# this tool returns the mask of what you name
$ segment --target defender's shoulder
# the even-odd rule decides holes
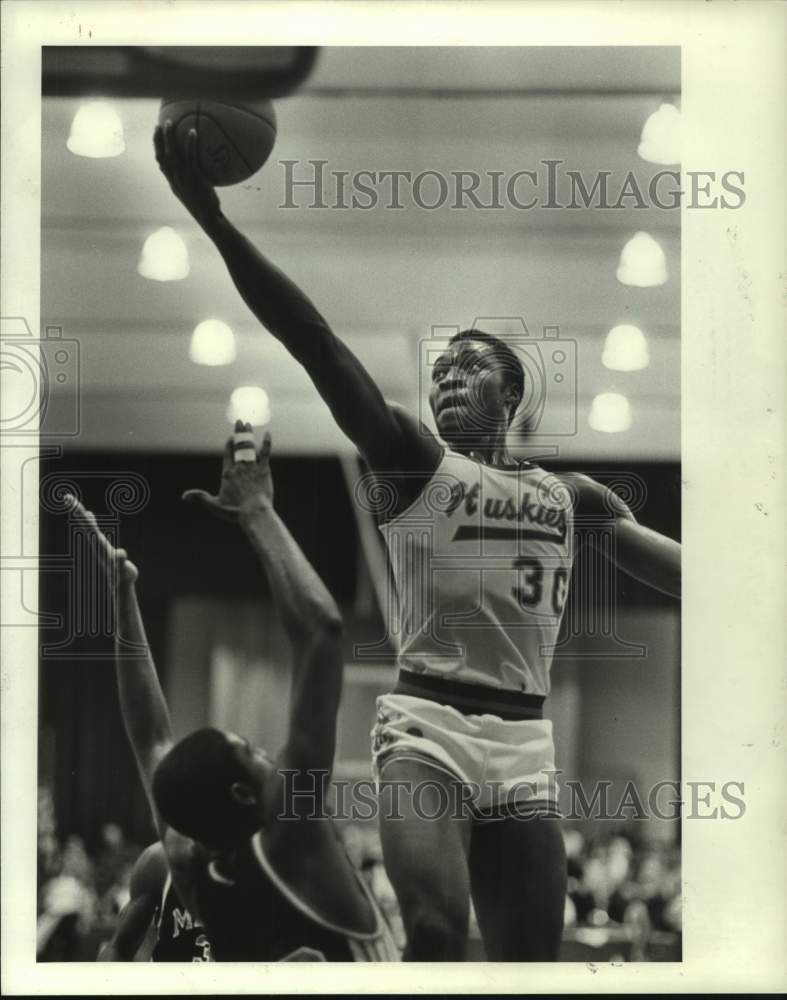
[[[163,846],[159,840],[151,844],[143,850],[135,863],[131,874],[129,887],[131,896],[136,896],[146,893],[159,893],[163,888],[168,872],[167,858]]]
[[[167,864],[175,879],[189,877],[200,864],[204,853],[202,849],[190,839],[169,828],[166,833],[164,841],[164,850]]]

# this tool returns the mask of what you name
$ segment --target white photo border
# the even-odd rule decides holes
[[[744,171],[746,200],[741,209],[682,210],[682,411],[683,541],[682,780],[744,781],[746,814],[736,822],[683,821],[683,959],[680,963],[516,965],[503,964],[350,966],[328,972],[323,963],[282,965],[37,964],[35,960],[37,639],[35,629],[2,628],[2,989],[4,994],[275,993],[764,991],[785,989],[787,776],[785,709],[784,553],[785,247],[785,49],[787,6],[772,3],[618,2],[313,3],[65,2],[10,0],[3,4],[2,237],[2,315],[25,317],[34,332],[39,330],[41,45],[243,44],[256,37],[269,44],[364,45],[676,45],[682,47],[682,116],[686,124],[683,170]],[[13,555],[18,527],[10,525],[19,465],[31,452],[3,447],[3,548]],[[25,537],[37,538],[37,484],[30,482],[23,498]],[[4,622],[17,594],[2,589]]]

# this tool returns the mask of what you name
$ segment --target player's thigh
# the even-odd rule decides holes
[[[418,760],[393,758],[385,764],[380,781],[380,831],[386,869],[398,898],[405,924],[411,923],[415,914],[425,908],[444,914],[452,923],[466,923],[468,917],[470,885],[467,857],[471,832],[470,817],[462,810],[457,780],[440,769]]]
[[[560,819],[548,816],[535,816],[527,819],[512,817],[477,825],[473,829],[470,853],[470,866],[473,900],[488,959],[501,961],[557,961],[563,925],[567,877],[565,852]]]

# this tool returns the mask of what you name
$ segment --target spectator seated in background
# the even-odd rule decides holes
[[[60,870],[45,882],[41,889],[37,933],[36,953],[38,961],[60,961],[77,960],[82,957],[80,945],[91,929],[95,921],[97,900],[94,888],[93,868],[80,837],[73,836],[68,838],[61,855]]]
[[[567,922],[573,933],[585,928],[620,930],[635,944],[630,960],[648,960],[647,950],[655,932],[666,942],[681,932],[680,867],[678,848],[655,841],[638,844],[628,837],[617,834],[594,839],[592,843],[586,843],[579,830],[566,831],[566,847],[569,872]]]

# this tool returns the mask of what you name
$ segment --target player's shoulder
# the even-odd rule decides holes
[[[166,858],[174,889],[180,899],[192,912],[196,912],[194,893],[208,866],[210,859],[208,852],[198,844],[168,827],[163,840]]]
[[[156,841],[143,850],[133,867],[130,880],[130,892],[133,897],[146,893],[160,893],[165,883],[168,872],[167,858],[163,846],[160,841]]]
[[[556,480],[563,483],[579,497],[591,497],[599,495],[599,490],[602,488],[600,483],[584,473],[560,470],[548,473]]]
[[[164,851],[166,862],[176,883],[182,879],[191,879],[200,867],[205,864],[205,851],[191,840],[169,827],[164,837]]]
[[[565,471],[551,473],[557,482],[562,483],[569,493],[575,514],[609,518],[620,517],[634,519],[627,505],[613,489],[584,473]]]

